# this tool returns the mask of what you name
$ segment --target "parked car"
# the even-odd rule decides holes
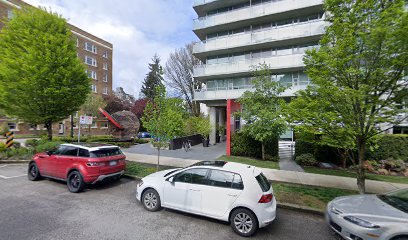
[[[57,179],[66,181],[69,191],[74,193],[81,192],[84,188],[86,184],[93,184],[109,179],[119,180],[125,171],[125,156],[122,152],[119,147],[112,145],[86,143],[88,144],[60,144],[55,150],[42,153],[35,154],[29,164],[28,171],[28,179],[33,181],[38,180],[42,177]]]
[[[137,136],[139,138],[151,138],[151,137],[150,133],[146,132],[139,132]]]
[[[186,168],[167,170],[154,173],[144,178],[137,186],[136,197],[148,211],[156,211],[163,207],[182,211],[225,221],[230,223],[234,231],[240,235],[248,237],[254,234],[258,229],[266,226],[272,222],[276,216],[276,200],[273,195],[273,190],[271,185],[259,169],[253,166],[230,162],[218,161],[203,161]]]
[[[326,219],[334,231],[345,239],[352,240],[408,240],[408,189],[404,189],[381,195],[363,195],[339,197],[330,202],[327,207]]]

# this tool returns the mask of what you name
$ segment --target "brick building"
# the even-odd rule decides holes
[[[93,94],[97,94],[103,96],[112,94],[113,76],[112,62],[113,52],[113,45],[110,43],[87,32],[75,26],[68,24],[76,40],[77,50],[77,55],[84,63],[88,75],[92,80],[92,90]],[[35,125],[0,116],[0,124],[7,122],[9,126],[9,128],[17,134],[38,134],[45,129],[43,125]],[[0,0],[0,30],[4,25],[4,21],[13,17],[13,9],[19,9],[23,6],[33,7],[32,6],[20,0]],[[103,117],[96,117],[90,129],[92,134],[100,135],[104,135],[108,133],[109,124],[107,119]],[[53,125],[53,131],[55,135],[69,135],[71,123],[69,116],[67,119]],[[88,128],[85,128],[80,131],[87,135]],[[73,131],[77,132],[77,126],[75,126]],[[79,118],[76,114],[75,119]]]

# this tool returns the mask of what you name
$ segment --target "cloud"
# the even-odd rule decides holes
[[[189,42],[198,40],[192,32],[192,21],[196,16],[192,8],[193,0],[122,0],[118,1],[104,0],[24,0],[32,5],[49,8],[60,14],[72,24],[113,44],[113,82],[114,88],[121,86],[128,92],[138,96],[144,78],[148,71],[148,64],[155,53],[161,56],[163,66],[168,58],[169,53]]]

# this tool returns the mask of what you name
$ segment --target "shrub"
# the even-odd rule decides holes
[[[0,142],[0,152],[2,152],[6,151],[7,147],[6,149],[6,144],[2,142]]]
[[[26,148],[22,148],[13,148],[7,149],[0,154],[0,159],[19,160],[28,160],[32,158],[33,153],[32,149]]]
[[[38,146],[40,142],[40,140],[36,139],[30,139],[28,140],[27,140],[25,144],[27,148],[28,147],[34,148]]]
[[[296,162],[301,165],[304,166],[313,166],[317,164],[317,162],[315,158],[312,154],[308,153],[304,154],[303,154],[296,157]]]
[[[340,165],[342,164],[342,160],[338,149],[327,145],[319,144],[319,142],[312,142],[301,139],[297,139],[296,141],[295,148],[295,158],[302,155],[306,154],[310,154],[319,162],[330,162],[335,164]]]
[[[13,144],[13,148],[21,148],[21,143],[19,142],[14,141]]]
[[[392,159],[398,159],[403,161],[408,162],[408,134],[397,134],[393,135],[387,134],[379,135],[376,146],[370,151],[368,155],[372,158],[377,160]]]
[[[149,143],[149,140],[147,139],[135,138],[133,141],[133,143],[144,144]]]
[[[257,158],[262,158],[262,146],[261,142],[257,141],[243,131],[242,132],[238,132],[232,135],[231,144],[231,154],[235,156],[243,156]],[[278,161],[278,151],[279,153],[278,144],[278,139],[270,139],[265,144],[265,150],[266,160]]]
[[[40,152],[44,152],[55,149],[55,148],[61,144],[65,143],[64,142],[54,141],[50,141],[52,142],[47,142],[39,144],[35,149],[35,152],[38,153]]]

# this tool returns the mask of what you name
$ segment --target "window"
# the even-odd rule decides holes
[[[79,44],[79,40],[80,39],[76,38],[76,45],[78,48]],[[78,57],[78,52],[77,55]]]
[[[8,9],[7,12],[7,18],[9,19],[13,18],[14,14],[12,10],[10,9]]]
[[[108,89],[109,88],[105,87],[103,89],[103,94],[108,95]]]
[[[224,171],[216,170],[211,170],[211,172],[210,176],[208,180],[208,185],[220,187],[231,188],[233,181],[234,177],[234,173]]]
[[[267,179],[263,174],[264,173],[262,173],[257,176],[256,175],[256,180],[257,180],[263,192],[268,192],[271,187],[271,185]]]
[[[189,169],[191,170],[187,170],[176,175],[174,179],[174,182],[181,182],[197,184],[205,184],[206,177],[208,170],[206,169]]]
[[[91,78],[97,80],[97,73],[94,71],[90,70],[86,70],[86,72],[89,78]]]
[[[106,157],[110,156],[114,156],[121,155],[122,153],[122,151],[118,148],[106,148],[102,149],[90,152],[90,156],[93,158]]]
[[[108,70],[108,63],[103,63],[103,68],[104,70]]]
[[[28,130],[37,130],[37,126],[38,128],[37,124],[30,124],[29,127],[30,129]]]
[[[109,123],[105,122],[103,123],[101,128],[108,128],[108,124]]]
[[[97,89],[95,84],[92,84],[91,88],[92,90],[92,92],[97,93]]]
[[[97,128],[97,122],[95,121],[93,121],[91,127],[92,128]]]
[[[17,124],[14,122],[9,122],[8,125],[9,130],[12,131],[17,130]]]
[[[70,156],[78,156],[78,148],[76,147],[69,146],[65,146],[62,152],[61,151],[61,155]]]
[[[90,155],[89,151],[85,149],[79,148],[79,151],[78,156],[81,157],[90,157]]]
[[[108,51],[104,51],[103,56],[104,58],[108,58]]]
[[[236,189],[242,190],[244,188],[242,179],[240,175],[236,174],[234,174],[234,178],[232,183],[231,188]]]
[[[95,66],[97,66],[97,62],[96,59],[93,58],[88,56],[85,56],[85,63],[89,65],[97,67]]]
[[[103,82],[108,82],[108,75],[106,74],[104,74],[103,78]]]
[[[97,52],[97,48],[96,46],[91,44],[87,42],[85,42],[85,50],[90,51],[88,52],[92,52],[96,54]]]

